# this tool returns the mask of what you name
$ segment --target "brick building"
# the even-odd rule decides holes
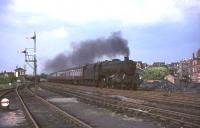
[[[179,75],[176,73],[178,73],[179,63],[177,62],[172,62],[171,64],[167,64],[167,67],[169,71],[169,73],[175,76]]]
[[[143,63],[142,61],[135,61],[136,63],[136,67],[140,69],[144,69],[149,65],[147,63]]]
[[[178,75],[179,79],[186,79],[191,77],[191,71],[192,63],[192,59],[184,59],[186,60],[182,60],[179,62],[178,69]]]
[[[200,83],[200,49],[199,49],[196,54],[196,57],[194,53],[193,54],[193,58],[191,59],[187,59],[180,61],[178,69],[178,75],[179,79],[183,79],[182,80],[186,79],[190,79],[192,83],[193,82],[196,83]]]
[[[196,83],[200,83],[200,50],[199,48],[196,54],[196,57],[194,53],[193,54],[192,64],[191,62],[192,65],[191,72],[191,77],[192,81]]]
[[[165,62],[155,62],[151,65],[154,67],[166,67]]]

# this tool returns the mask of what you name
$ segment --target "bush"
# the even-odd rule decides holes
[[[12,77],[0,78],[0,84],[3,84],[12,83],[16,81],[16,78],[14,76]]]
[[[164,67],[149,67],[145,69],[141,75],[143,80],[162,80],[167,73],[168,73],[168,69]]]

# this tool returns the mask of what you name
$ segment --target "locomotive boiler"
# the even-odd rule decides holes
[[[91,86],[102,87],[111,88],[132,89],[136,90],[138,86],[140,83],[139,77],[136,73],[136,63],[128,58],[129,57],[125,57],[124,61],[122,61],[118,59],[113,59],[112,61],[108,61],[98,62],[93,64],[89,64],[64,70],[56,72],[50,74],[48,80],[54,82],[58,82],[75,84],[79,84]]]

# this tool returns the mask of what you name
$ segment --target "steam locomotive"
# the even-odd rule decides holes
[[[64,70],[56,72],[50,74],[48,78],[48,81],[53,82],[67,83],[74,84],[80,84],[84,85],[100,87],[113,88],[128,89],[132,89],[136,90],[140,82],[139,76],[136,73],[136,63],[128,58],[129,57],[125,57],[123,62],[122,60],[116,59],[111,60],[113,61],[108,61],[98,62],[93,64],[89,64]]]

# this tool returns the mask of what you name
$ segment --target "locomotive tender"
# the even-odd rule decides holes
[[[64,70],[56,72],[50,74],[47,81],[64,83],[76,84],[80,84],[84,85],[100,87],[128,89],[132,89],[136,90],[138,86],[140,83],[139,77],[136,73],[136,63],[128,58],[129,57],[125,57],[124,61],[120,61],[119,59],[113,59],[112,61],[108,61],[98,62],[93,64],[89,64]]]

